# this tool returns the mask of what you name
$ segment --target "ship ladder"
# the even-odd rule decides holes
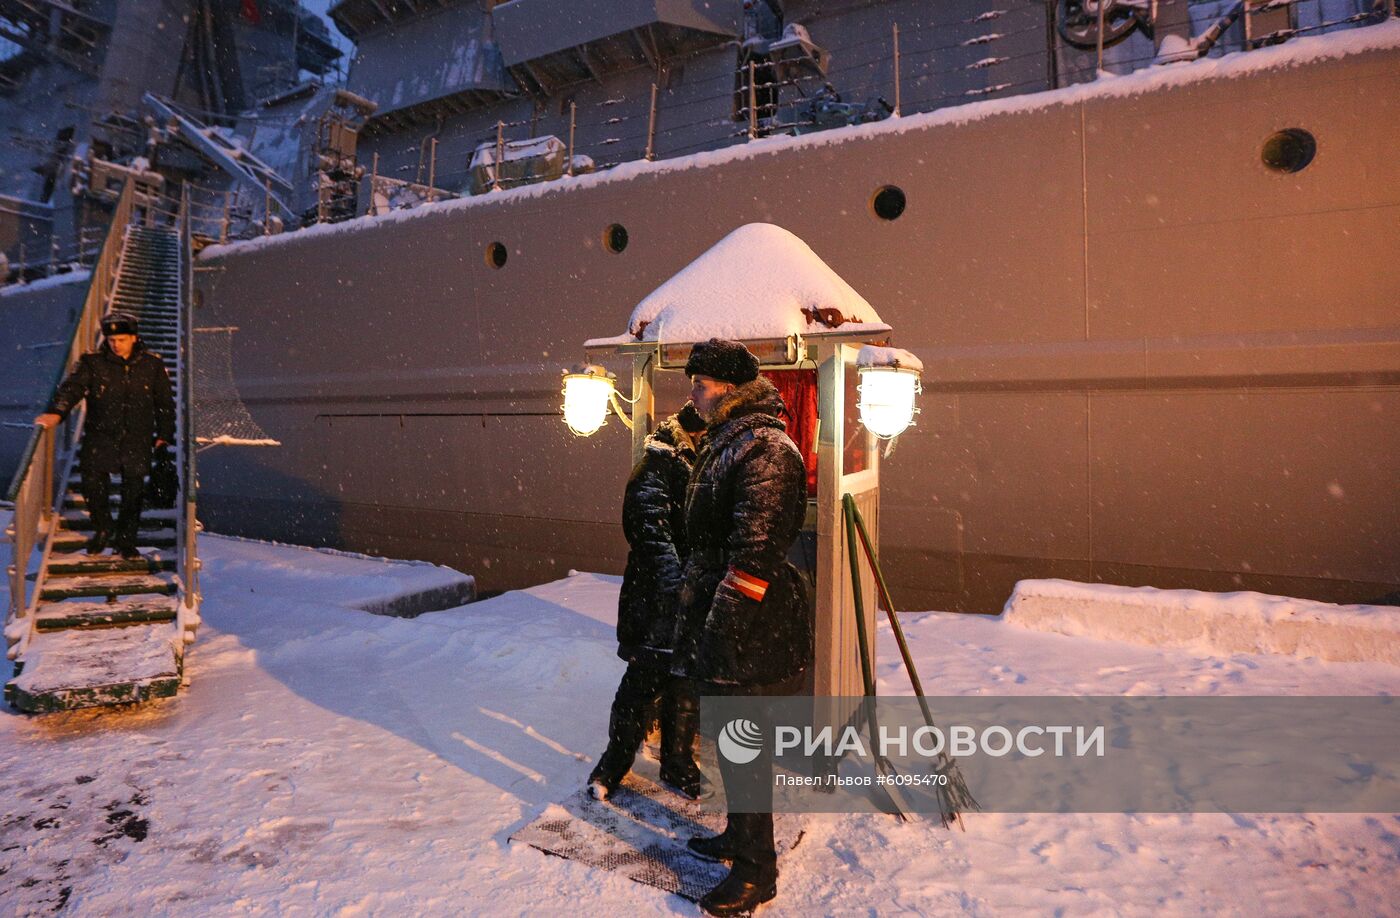
[[[101,316],[112,310],[137,315],[143,343],[164,361],[175,391],[177,432],[174,447],[180,482],[174,509],[144,508],[137,541],[142,558],[128,561],[114,555],[89,556],[85,550],[92,527],[80,489],[79,449],[84,411],[78,408],[55,430],[37,427],[7,496],[15,506],[11,528],[10,607],[4,631],[15,674],[5,685],[6,701],[23,712],[37,713],[134,702],[175,695],[183,683],[185,652],[200,622],[195,502],[190,336],[191,255],[187,195],[182,195],[178,210],[161,208],[168,200],[130,180],[124,189],[96,267],[64,370],[72,370],[78,356],[97,345]],[[112,511],[120,510],[119,485],[113,485]]]

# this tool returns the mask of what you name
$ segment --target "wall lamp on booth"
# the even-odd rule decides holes
[[[909,352],[891,348],[865,346],[861,350],[856,361],[860,379],[858,404],[861,422],[879,439],[891,439],[900,435],[912,424],[917,413],[916,398],[921,391],[922,363]]]
[[[628,429],[632,428],[631,418],[620,402],[631,402],[616,391],[616,377],[600,365],[584,364],[564,372],[562,393],[564,398],[562,409],[565,424],[577,436],[590,436],[605,426],[610,408],[615,411]]]

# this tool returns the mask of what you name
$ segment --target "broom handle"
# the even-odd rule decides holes
[[[856,622],[862,673],[866,696],[872,698],[876,696],[876,691],[869,653],[868,639],[865,626],[862,589],[856,545],[855,519],[857,514],[852,497],[848,494],[843,496],[843,508],[849,558],[852,594],[856,615]]]
[[[895,608],[880,566],[876,557],[863,519],[853,500],[848,497],[850,510],[864,551],[872,569],[880,596],[882,600],[907,672],[927,724],[932,727],[934,723],[926,701],[925,694],[903,631],[896,615]]]
[[[867,724],[873,747],[878,742],[876,738],[879,729],[876,707],[876,690],[871,658],[869,653],[871,642],[866,627],[854,523],[857,513],[852,497],[847,493],[843,498],[843,509],[850,565],[852,594],[856,616],[856,627],[860,652],[862,673],[866,694],[862,702],[866,714]],[[911,808],[901,791],[894,785],[886,785],[881,787],[895,809],[894,815],[901,821],[906,821]],[[876,767],[883,773],[887,773],[893,769],[887,758],[877,752],[874,757]]]

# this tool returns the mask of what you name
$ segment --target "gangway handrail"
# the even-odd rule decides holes
[[[184,506],[177,508],[178,565],[181,594],[178,612],[179,629],[185,643],[193,641],[193,630],[200,622],[198,609],[202,598],[199,581],[200,561],[197,554],[197,534],[201,527],[197,519],[197,490],[195,426],[194,420],[192,327],[193,323],[193,236],[191,223],[189,186],[183,184],[177,221],[179,233],[179,301],[177,365],[180,383],[180,409],[177,413],[177,431],[180,491]]]
[[[5,629],[9,660],[21,655],[33,632],[34,612],[43,588],[44,575],[59,526],[57,520],[86,412],[85,408],[70,413],[61,427],[47,428],[36,424],[5,497],[14,504],[13,517],[6,532],[12,548],[9,569],[10,593]],[[102,317],[109,307],[122,264],[127,229],[133,218],[137,179],[129,178],[123,186],[98,258],[93,267],[85,300],[70,343],[68,355],[49,391],[54,392],[83,355],[95,346]],[[27,581],[30,558],[42,538],[42,556],[32,589]],[[61,463],[61,474],[54,474]]]

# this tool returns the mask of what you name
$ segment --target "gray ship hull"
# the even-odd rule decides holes
[[[591,439],[575,439],[560,421],[559,369],[580,359],[584,338],[621,332],[633,304],[736,226],[760,220],[789,228],[868,299],[927,367],[921,417],[884,467],[880,543],[895,600],[905,607],[997,611],[1019,578],[1042,577],[1215,590],[1249,589],[1336,601],[1374,600],[1400,587],[1400,260],[1388,255],[1400,223],[1400,185],[1393,181],[1393,151],[1400,147],[1399,48],[1388,25],[1367,30],[1374,48],[1302,58],[1292,44],[1197,66],[1188,77],[1159,71],[1083,87],[655,163],[206,251],[200,267],[197,325],[237,325],[231,364],[245,405],[281,448],[216,447],[202,454],[201,515],[212,530],[433,560],[471,572],[488,592],[556,578],[572,568],[619,572],[626,554],[618,517],[631,440],[616,422]],[[1263,141],[1282,128],[1304,128],[1318,138],[1316,161],[1297,174],[1273,173],[1260,162]],[[872,193],[890,183],[904,189],[909,207],[893,222],[872,214]],[[618,255],[602,245],[605,226],[625,225],[630,245]],[[494,241],[510,253],[498,270],[484,256]]]

